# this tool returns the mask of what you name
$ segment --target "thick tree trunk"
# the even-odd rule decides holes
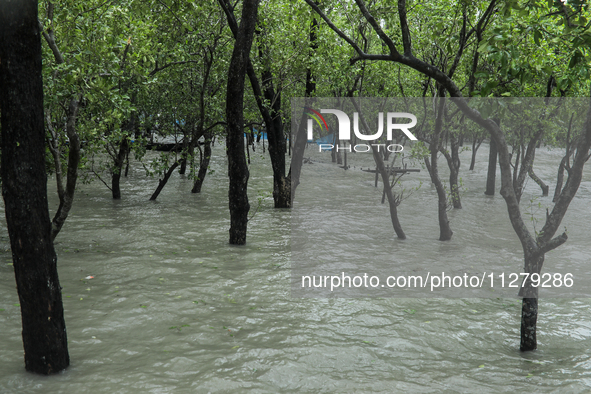
[[[495,141],[492,137],[490,140],[489,160],[486,187],[485,194],[491,196],[495,194],[496,169],[497,167],[497,155],[498,157],[497,146]]]
[[[528,351],[537,349],[537,340],[536,336],[538,309],[538,298],[523,298],[522,301],[521,333],[520,350],[523,351]]]
[[[2,192],[4,199],[6,219],[21,310],[23,328],[22,332],[26,370],[43,374],[57,373],[69,366],[69,358],[61,292],[56,265],[57,259],[51,239],[51,224],[49,216],[47,198],[47,180],[45,168],[45,135],[44,128],[41,47],[37,8],[37,1],[30,0],[0,3],[0,96],[2,140],[1,151]]]
[[[229,235],[229,240],[231,244],[241,245],[246,243],[246,238],[248,214],[250,207],[247,194],[247,187],[249,175],[244,149],[244,131],[243,100],[246,71],[256,23],[259,0],[243,0],[242,18],[238,30],[228,73],[226,103],[227,135],[228,174],[230,179],[229,186],[229,204],[231,224]],[[230,6],[223,0],[219,0],[224,8]]]
[[[523,297],[522,304],[521,331],[521,338],[520,351],[526,351],[535,350],[537,347],[536,333],[537,329],[538,305],[538,287],[532,286],[531,280],[523,282],[519,295]],[[524,262],[524,272],[531,274],[540,274],[544,263],[544,254],[537,251],[534,253],[525,252]]]

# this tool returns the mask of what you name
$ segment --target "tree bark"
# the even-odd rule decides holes
[[[449,182],[450,186],[450,190],[452,202],[454,209],[462,209],[461,198],[459,192],[459,172],[460,166],[459,149],[460,145],[459,141],[456,137],[452,135],[450,139],[451,139],[451,148],[450,146],[451,153],[446,152],[444,148],[442,150],[448,164],[450,171]]]
[[[52,221],[51,238],[53,242],[63,226],[72,207],[77,179],[77,172],[80,159],[80,140],[78,135],[75,130],[75,127],[79,103],[77,99],[72,97],[70,101],[66,131],[69,141],[69,149],[66,186],[62,193],[58,193],[60,201],[58,209]],[[56,166],[61,166],[61,160],[56,160]],[[61,178],[57,181],[61,183]],[[62,190],[61,186],[58,190]]]
[[[158,196],[168,181],[173,172],[179,165],[179,161],[175,161],[171,167],[168,170],[164,176],[164,178],[160,180],[157,188],[149,199],[152,201],[156,200]]]
[[[1,126],[2,132],[1,157],[2,193],[4,198],[6,219],[21,310],[23,328],[22,332],[26,370],[42,374],[58,373],[69,365],[69,358],[61,292],[57,270],[57,259],[51,238],[51,224],[49,216],[47,198],[47,179],[45,167],[45,134],[44,130],[41,46],[36,0],[22,0],[0,3],[0,88]]]
[[[490,140],[489,160],[486,186],[485,195],[489,195],[491,196],[495,194],[496,169],[497,165],[497,155],[498,157],[497,146],[495,141],[492,137]]]
[[[432,182],[436,189],[438,197],[438,218],[440,230],[440,234],[439,241],[445,241],[450,240],[453,234],[449,222],[447,215],[447,195],[438,173],[438,157],[441,133],[443,127],[444,109],[445,100],[443,96],[444,91],[440,88],[440,94],[438,106],[438,111],[436,119],[435,129],[430,144],[431,157],[430,164],[430,174]]]
[[[537,176],[534,172],[532,166],[530,166],[528,173],[529,176],[539,185],[542,190],[543,195],[544,197],[549,195],[549,186],[544,183],[542,179]]]
[[[477,151],[481,145],[482,141],[483,143],[484,138],[478,140],[475,138],[472,142],[472,150],[471,161],[469,169],[470,171],[474,170],[476,158]]]
[[[228,172],[229,178],[229,204],[231,224],[229,232],[229,242],[233,244],[242,245],[246,243],[246,238],[248,214],[250,207],[247,192],[249,173],[244,150],[244,118],[243,109],[245,77],[258,13],[259,0],[244,0],[241,20],[237,33],[228,73],[226,103]],[[223,0],[219,0],[223,7],[229,5]]]
[[[212,133],[206,133],[204,143],[204,153],[200,163],[198,174],[191,192],[194,193],[200,193],[209,165],[212,152],[211,147]]]
[[[112,172],[112,187],[111,185],[113,199],[121,199],[120,181],[122,169],[124,164],[126,155],[129,148],[129,141],[127,136],[123,136],[120,145],[119,150],[114,163],[114,168]]]

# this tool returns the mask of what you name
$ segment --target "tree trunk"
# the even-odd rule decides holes
[[[384,162],[380,154],[375,146],[372,146],[372,152],[374,159],[376,163],[376,168],[377,172],[381,175],[384,186],[384,192],[388,200],[390,212],[391,221],[395,232],[398,238],[403,240],[407,238],[401,226],[397,213],[397,203],[394,195],[389,181],[390,175],[389,171],[385,167]],[[366,125],[365,128],[369,129]]]
[[[451,139],[451,154],[442,149],[444,155],[448,164],[450,171],[449,181],[450,185],[450,190],[452,202],[454,209],[462,209],[461,198],[459,192],[459,186],[458,182],[459,178],[460,161],[459,156],[459,142],[452,134]]]
[[[406,236],[401,226],[397,213],[397,207],[398,203],[395,197],[390,184],[390,170],[386,168],[382,156],[375,145],[372,145],[372,152],[376,166],[376,187],[377,185],[378,173],[381,175],[384,186],[384,192],[387,197],[389,204],[391,221],[395,232],[399,239],[406,239]],[[370,128],[358,104],[353,97],[349,96],[351,101],[360,115],[360,119],[366,131],[370,129]]]
[[[211,148],[211,141],[212,135],[206,133],[204,143],[204,154],[200,162],[200,166],[197,177],[191,192],[194,193],[200,193],[202,188],[203,182],[206,176],[210,161],[212,151]]]
[[[307,143],[307,139],[305,125],[305,115],[302,114],[299,127],[295,132],[298,134],[292,133],[291,140],[293,143],[293,152],[289,175],[291,186],[291,193],[292,203],[295,196],[296,189],[300,182],[301,170],[305,148]],[[317,39],[317,34],[318,25],[317,21],[314,17],[310,25],[309,44],[311,50],[310,57],[312,57],[318,48]],[[306,74],[306,84],[305,97],[311,97],[315,92],[316,85],[311,68],[308,68]],[[311,107],[310,103],[306,103]]]
[[[22,316],[25,367],[27,371],[43,374],[57,373],[69,366],[69,358],[61,292],[57,269],[57,259],[51,238],[51,224],[49,216],[47,198],[47,178],[45,168],[45,144],[41,47],[37,9],[37,1],[23,0],[12,2],[3,2],[0,7],[0,96],[2,141],[1,170],[6,219]]]
[[[537,340],[536,335],[538,308],[538,298],[522,298],[521,335],[520,351],[528,351],[537,349]]]
[[[443,97],[439,97],[439,102],[434,134],[433,134],[430,146],[431,155],[430,166],[430,173],[432,182],[436,189],[438,197],[438,218],[440,230],[439,241],[446,241],[451,239],[453,232],[450,227],[447,215],[447,195],[438,173],[438,158],[440,139],[443,123],[444,113],[443,115],[445,101]],[[443,91],[440,87],[440,96],[443,96]]]
[[[564,180],[564,176],[565,166],[567,161],[567,157],[565,155],[561,161],[558,171],[557,176],[557,181],[554,195],[553,200],[553,202],[556,202],[561,192]]]
[[[472,142],[472,155],[469,170],[472,171],[474,170],[476,157],[477,151],[481,145],[482,141],[483,143],[484,138],[478,140],[475,138]]]
[[[114,168],[112,172],[112,187],[111,185],[113,199],[121,199],[120,181],[122,169],[128,149],[129,149],[128,140],[127,136],[123,136],[120,145],[119,151],[114,164]]]
[[[257,17],[259,0],[243,0],[242,18],[238,30],[228,73],[226,103],[228,171],[229,179],[229,204],[231,224],[229,232],[229,240],[231,244],[241,245],[246,243],[246,238],[248,214],[250,207],[247,194],[247,187],[249,175],[244,149],[244,123],[243,106],[245,78]],[[219,0],[224,8],[230,6],[223,0]]]
[[[489,195],[491,196],[495,194],[495,182],[496,178],[497,158],[498,154],[495,140],[491,137],[490,142],[489,160],[487,178],[485,195]]]
[[[72,207],[77,179],[77,172],[80,159],[80,141],[79,137],[75,131],[75,127],[79,103],[76,98],[71,98],[69,106],[68,118],[66,126],[66,130],[69,140],[68,165],[66,187],[59,197],[60,203],[57,211],[52,221],[51,240],[53,242],[60,231]],[[59,157],[56,161],[56,166],[62,166]]]
[[[151,201],[156,200],[161,191],[168,181],[173,172],[179,165],[179,161],[175,161],[171,167],[168,170],[165,175],[163,179],[159,180],[159,183],[157,188],[154,192],[150,198]]]
[[[539,185],[542,190],[542,192],[544,197],[549,195],[549,186],[544,183],[543,180],[538,177],[534,172],[532,166],[530,166],[528,173],[531,178]]]

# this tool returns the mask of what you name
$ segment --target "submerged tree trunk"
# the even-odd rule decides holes
[[[179,165],[179,161],[175,161],[165,174],[163,178],[159,180],[159,183],[156,190],[154,192],[150,198],[151,202],[152,201],[156,200],[158,196],[168,181],[173,172]]]
[[[459,150],[460,144],[457,138],[452,135],[450,139],[451,139],[451,154],[442,149],[444,155],[448,164],[450,171],[449,181],[450,185],[450,190],[452,202],[454,209],[462,209],[459,187],[459,173],[460,165]]]
[[[474,170],[476,158],[477,151],[481,145],[482,141],[483,143],[484,138],[478,140],[475,138],[472,142],[472,150],[471,161],[469,169],[470,171]]]
[[[561,192],[564,180],[564,174],[566,166],[567,159],[566,155],[561,161],[558,171],[557,175],[557,179],[555,191],[553,198],[553,202],[557,202],[556,201]]]
[[[486,187],[485,194],[491,196],[495,194],[496,169],[497,165],[497,155],[498,157],[497,146],[495,141],[492,137],[490,140],[489,160]]]
[[[48,146],[54,158],[54,162],[56,169],[56,181],[60,203],[57,211],[52,220],[52,228],[51,237],[53,242],[61,229],[71,209],[73,203],[80,159],[80,139],[76,131],[77,115],[82,95],[78,99],[74,93],[70,98],[67,111],[66,132],[69,141],[68,162],[67,167],[66,186],[64,189],[61,165],[61,159],[57,132],[53,127],[51,123],[51,116],[47,114],[47,126],[51,134],[52,138],[49,142]],[[54,7],[53,3],[48,3],[47,8],[47,15],[52,23],[42,33],[54,56],[56,64],[63,64],[65,61],[63,56],[57,45],[53,28],[53,19]],[[59,74],[56,70],[54,77]]]
[[[51,237],[51,224],[49,216],[47,198],[47,178],[45,168],[45,135],[44,128],[41,47],[36,0],[0,3],[0,96],[2,140],[1,145],[1,160],[2,192],[4,199],[6,220],[11,247],[13,263],[22,316],[22,335],[24,347],[25,367],[27,371],[43,374],[57,373],[69,366],[69,358],[61,292],[57,269],[57,259]]]
[[[437,158],[439,152],[440,138],[443,126],[443,122],[444,114],[443,115],[445,101],[443,97],[439,97],[438,110],[436,120],[434,133],[430,145],[431,156],[430,165],[430,174],[432,182],[436,189],[438,197],[438,218],[440,230],[440,234],[439,241],[445,241],[450,240],[453,234],[449,222],[447,215],[447,194],[439,176]],[[440,96],[443,96],[443,91],[441,88]]]
[[[204,152],[203,156],[200,161],[200,165],[197,177],[191,192],[194,193],[200,193],[209,165],[212,152],[211,147],[212,135],[211,133],[207,133],[204,138]]]
[[[57,211],[52,221],[51,239],[54,240],[60,231],[72,207],[77,179],[77,172],[80,159],[80,140],[78,135],[75,130],[76,121],[79,103],[76,98],[71,98],[69,106],[66,128],[66,132],[69,140],[69,148],[66,187],[63,190],[62,180],[58,178],[58,192],[60,203]],[[55,160],[56,168],[61,166],[61,161],[59,157]],[[55,141],[57,136],[53,137]]]
[[[243,0],[242,18],[237,33],[228,73],[226,103],[228,172],[229,178],[229,204],[231,224],[229,235],[229,240],[231,244],[241,245],[246,243],[246,238],[248,214],[250,207],[247,194],[247,187],[249,175],[244,149],[244,137],[243,129],[244,125],[243,102],[245,78],[257,17],[259,0]],[[223,7],[228,8],[229,4],[224,0],[219,0]]]
[[[406,239],[406,236],[401,226],[397,213],[397,208],[399,201],[396,200],[390,184],[390,170],[385,167],[384,161],[378,147],[376,145],[372,145],[372,152],[374,160],[376,164],[376,185],[377,187],[378,172],[381,176],[384,187],[384,192],[388,200],[391,220],[395,233],[399,239]],[[365,130],[369,130],[370,128],[356,100],[350,95],[350,99],[360,116],[361,121]]]
[[[119,150],[114,163],[114,167],[112,173],[112,183],[111,187],[113,199],[121,199],[120,181],[122,169],[124,164],[126,155],[129,148],[129,141],[127,136],[123,136],[120,145]]]
[[[397,213],[397,202],[393,192],[389,181],[390,175],[389,171],[385,167],[384,162],[382,158],[375,145],[372,145],[372,152],[374,159],[376,163],[376,169],[382,178],[384,186],[384,192],[388,200],[391,220],[394,230],[398,238],[403,240],[407,238],[401,226]]]
[[[292,203],[295,196],[296,189],[300,182],[301,169],[303,161],[304,153],[307,142],[305,115],[303,113],[300,120],[299,128],[292,131],[291,142],[293,142],[293,152],[289,174],[291,186],[291,195]],[[310,26],[309,40],[310,56],[312,58],[318,48],[317,39],[317,33],[318,25],[317,21],[314,17]],[[316,84],[311,68],[308,68],[306,74],[306,84],[305,97],[309,97],[313,96],[315,92]]]

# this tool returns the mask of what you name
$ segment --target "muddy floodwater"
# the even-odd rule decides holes
[[[591,392],[591,301],[586,298],[541,298],[537,352],[519,353],[520,300],[514,298],[296,298],[291,296],[290,259],[290,210],[273,210],[271,164],[259,145],[252,158],[249,194],[252,212],[246,246],[237,247],[228,245],[229,222],[226,165],[223,145],[216,143],[211,168],[200,195],[190,194],[191,182],[176,173],[155,202],[148,200],[159,180],[147,177],[141,165],[133,163],[128,177],[122,181],[122,201],[112,201],[109,190],[99,182],[79,185],[72,211],[56,241],[71,362],[69,369],[55,376],[45,377],[24,372],[20,312],[5,222],[0,227],[0,393],[244,393],[360,392],[465,393],[529,392],[578,393]],[[521,247],[509,223],[502,196],[484,197],[488,145],[481,146],[475,171],[468,171],[470,152],[462,152],[463,209],[449,213],[454,236],[448,243],[438,242],[437,198],[424,169],[402,179],[409,187],[424,182],[420,189],[399,207],[400,220],[408,238],[403,245],[417,258],[431,259],[435,251],[448,258],[490,260],[492,265],[506,264],[507,271],[518,272],[522,265]],[[310,167],[321,168],[343,187],[356,188],[374,199],[377,231],[384,242],[395,242],[386,204],[381,206],[381,189],[373,186],[373,174],[363,173],[358,168],[371,165],[370,156],[348,155],[348,172],[331,163],[329,153],[319,153],[314,145],[305,153],[315,164],[305,164],[301,189],[316,187],[315,193],[324,193]],[[580,188],[564,220],[570,237],[566,244],[547,255],[544,269],[583,271],[590,263],[591,171],[587,168]],[[541,194],[534,182],[529,179],[522,203],[523,210],[530,206],[534,216],[544,218],[546,206],[551,206],[557,166],[563,151],[541,148],[536,155],[535,171],[550,185],[550,197],[529,200]],[[51,213],[57,208],[54,180],[49,180]],[[340,226],[341,218],[318,217],[319,226],[335,220],[334,226]],[[441,177],[447,177],[445,159],[440,158]],[[495,218],[483,228],[482,215]]]

